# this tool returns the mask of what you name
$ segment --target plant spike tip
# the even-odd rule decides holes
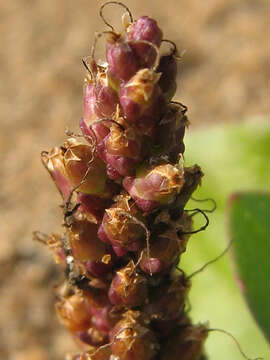
[[[208,218],[202,210],[185,211],[184,207],[199,184],[203,175],[198,165],[186,169],[183,161],[185,129],[189,123],[186,114],[187,106],[172,100],[176,87],[177,63],[178,56],[176,46],[172,41],[163,39],[163,33],[155,20],[143,15],[135,21],[130,11],[124,4],[116,1],[109,1],[100,7],[100,16],[110,29],[96,35],[91,54],[82,60],[86,70],[83,99],[83,113],[79,124],[82,136],[67,132],[68,138],[61,146],[42,152],[42,161],[62,195],[64,215],[64,234],[47,236],[37,232],[34,237],[51,248],[56,261],[64,268],[64,292],[59,291],[56,311],[61,322],[70,332],[83,349],[80,354],[67,356],[71,360],[173,360],[181,354],[181,360],[206,359],[203,353],[203,345],[207,335],[204,326],[192,324],[187,314],[187,295],[190,288],[190,282],[183,272],[175,272],[181,256],[185,251],[189,236],[197,231],[192,229],[192,217],[199,212],[205,217],[207,223],[199,230],[203,230],[208,224]],[[122,33],[117,32],[104,15],[104,8],[110,5],[118,5],[124,8]],[[94,59],[96,44],[101,35],[106,37],[106,63],[101,64]],[[161,54],[160,45],[166,41],[172,49],[168,54]]]

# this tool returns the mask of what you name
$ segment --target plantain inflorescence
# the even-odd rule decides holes
[[[185,105],[172,100],[176,90],[177,62],[180,58],[174,43],[163,38],[163,34],[156,21],[144,15],[135,21],[130,12],[122,3],[108,2],[101,7],[101,16],[110,29],[96,35],[91,55],[83,59],[86,70],[83,101],[83,115],[79,123],[81,135],[70,133],[63,145],[41,152],[42,161],[56,185],[63,199],[64,231],[62,235],[53,234],[43,239],[53,252],[56,262],[62,266],[65,276],[64,281],[57,289],[56,311],[61,322],[65,325],[82,349],[79,355],[67,355],[68,360],[204,360],[203,345],[207,335],[207,328],[203,325],[193,325],[188,317],[187,296],[190,286],[190,279],[177,267],[192,230],[192,212],[185,211],[185,205],[200,182],[203,175],[199,166],[185,167],[183,159],[184,147],[183,138],[188,122]],[[122,5],[127,11],[123,16],[123,30],[120,34],[104,19],[103,12],[105,5],[114,4]],[[101,35],[106,40],[106,63],[95,60],[95,47]]]

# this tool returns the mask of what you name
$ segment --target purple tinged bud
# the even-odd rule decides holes
[[[139,62],[131,47],[130,47],[128,43],[118,39],[110,38],[107,44],[106,53],[106,57],[108,65],[108,75],[110,79],[112,87],[115,89],[118,89],[121,83],[127,81],[138,71],[139,67]]]
[[[136,207],[129,201],[130,197],[127,195],[121,195],[116,199],[116,203],[109,208],[105,210],[105,213],[102,222],[98,231],[98,236],[102,241],[111,243],[118,256],[122,256],[122,252],[131,251],[138,251],[146,236],[144,227],[143,226],[143,220],[142,216]]]
[[[150,257],[148,257],[147,249],[143,249],[142,258],[140,262],[140,266],[143,271],[149,274],[155,274],[166,271],[176,262],[179,257],[180,253],[185,250],[185,244],[182,244],[178,238],[177,233],[171,230],[169,230],[158,237],[154,242],[150,244]]]
[[[92,316],[91,319],[91,324],[97,329],[101,332],[106,334],[112,329],[115,324],[119,319],[119,315],[113,311],[112,306],[109,301],[107,293],[104,289],[96,289],[91,287],[83,293],[83,295],[87,303],[90,312]]]
[[[130,26],[127,30],[128,35],[128,39],[134,41],[145,40],[153,43],[157,46],[159,47],[161,43],[163,35],[161,30],[158,26],[156,20],[152,19],[147,16],[142,16],[136,21],[132,24]]]
[[[92,324],[100,331],[104,333],[108,333],[111,330],[112,326],[110,315],[111,309],[112,311],[112,306],[110,305],[108,305],[101,308],[97,309],[94,308],[92,309],[91,310],[93,316],[92,319]]]
[[[119,306],[125,306],[129,307],[140,306],[145,302],[147,295],[147,281],[143,276],[136,273],[134,263],[130,262],[127,266],[117,272],[115,276],[112,281],[109,291],[109,298],[112,304]]]
[[[116,92],[109,86],[108,85],[106,80],[106,85],[101,83],[102,82],[97,83],[97,84],[95,88],[96,97],[95,108],[96,113],[99,118],[111,118],[115,114],[117,105],[118,103],[118,97]]]
[[[77,202],[80,203],[79,211],[86,215],[87,220],[91,221],[92,222],[99,223],[102,219],[105,209],[109,206],[111,201],[109,199],[103,198],[97,196],[79,192],[77,196]]]
[[[123,181],[123,185],[130,195],[135,201],[138,207],[139,207],[144,211],[149,211],[162,204],[168,204],[172,202],[183,186],[184,182],[184,176],[179,168],[170,164],[163,164],[152,168],[143,170],[139,176],[135,177],[126,177]]]
[[[142,69],[137,72],[126,84],[121,87],[119,94],[120,103],[127,121],[133,123],[137,121],[152,106],[159,97],[159,89],[157,83],[159,79],[160,75],[151,70],[147,69]]]
[[[136,55],[140,61],[142,67],[150,67],[154,64],[155,60],[158,55],[154,47],[149,44],[144,43],[143,40],[151,43],[158,47],[160,46],[163,34],[161,30],[157,25],[156,21],[146,16],[142,16],[134,23],[129,26],[127,30],[127,37],[132,48]]]
[[[153,274],[154,275],[160,273],[164,268],[164,264],[162,260],[157,258],[152,258],[152,257],[148,259],[144,256],[144,260],[141,262],[140,266],[143,271],[149,274]]]
[[[111,117],[115,114],[118,102],[118,98],[117,93],[109,84],[107,75],[104,70],[98,70],[95,82],[87,80],[87,81],[84,87],[84,107],[83,116],[88,126],[100,118]]]
[[[113,180],[120,178],[121,176],[125,176],[133,174],[136,163],[140,162],[142,159],[142,155],[141,142],[134,130],[130,126],[126,129],[110,120],[102,120],[91,125],[91,129],[87,125],[83,118],[80,124],[84,135],[90,142],[95,142],[99,157],[107,164],[107,172],[109,177]]]
[[[111,260],[107,263],[106,263],[102,261],[88,261],[84,262],[85,269],[92,275],[95,277],[100,278],[105,277],[108,273],[112,271],[113,264],[112,257]]]
[[[54,181],[63,198],[64,202],[66,202],[71,192],[73,187],[71,183],[67,172],[64,163],[64,150],[58,147],[54,147],[47,152],[42,152],[41,157],[44,165],[50,174]]]

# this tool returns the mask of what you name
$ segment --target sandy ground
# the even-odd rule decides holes
[[[75,350],[73,341],[58,323],[54,313],[52,288],[59,276],[47,249],[32,241],[31,232],[38,229],[48,232],[60,230],[61,215],[59,207],[60,200],[46,172],[40,165],[39,152],[59,143],[64,139],[65,126],[75,131],[81,114],[83,69],[80,62],[81,57],[88,54],[94,31],[100,31],[105,28],[98,16],[98,8],[102,2],[90,0],[45,0],[13,0],[1,2],[0,7],[0,119],[0,157],[1,162],[0,193],[1,220],[0,233],[0,285],[1,289],[0,304],[0,358],[11,360],[59,360],[64,358],[65,352]],[[131,8],[135,17],[146,14],[156,18],[164,30],[165,37],[174,40],[181,50],[187,49],[184,61],[179,68],[179,90],[176,98],[188,105],[190,118],[194,127],[208,123],[242,121],[247,118],[253,118],[257,121],[269,115],[270,64],[269,27],[270,0],[208,0],[154,1],[130,0],[125,2]],[[105,12],[116,26],[120,11],[112,7]]]

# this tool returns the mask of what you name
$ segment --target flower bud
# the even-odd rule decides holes
[[[113,179],[117,179],[122,176],[126,176],[133,173],[136,163],[140,162],[142,158],[141,142],[134,130],[130,126],[126,129],[116,122],[109,120],[102,120],[92,125],[89,129],[83,118],[81,121],[81,127],[84,134],[91,141],[95,140],[99,157],[107,164],[107,172],[109,177]]]
[[[64,164],[64,150],[58,147],[54,147],[49,150],[49,152],[42,152],[41,156],[43,164],[46,167],[54,181],[63,198],[64,202],[66,202],[73,188]]]
[[[118,271],[112,281],[109,291],[109,298],[112,304],[119,306],[125,306],[130,307],[141,306],[145,302],[147,295],[147,286],[146,279],[142,276],[136,273],[134,263],[130,262],[127,266]]]
[[[64,156],[64,162],[66,171],[73,186],[75,187],[79,185],[78,191],[83,192],[90,194],[101,194],[105,188],[106,182],[106,168],[103,162],[96,156],[95,152],[91,146],[83,144],[74,138],[69,138],[64,145],[66,149]],[[81,181],[83,183],[80,185]]]
[[[101,260],[93,261],[94,260],[86,261],[84,262],[84,266],[87,272],[88,272],[93,276],[98,278],[102,278],[106,276],[109,272],[111,272],[113,267],[114,261],[113,257],[110,253],[105,255],[104,256]]]
[[[153,167],[150,169],[142,169],[137,177],[128,177],[124,178],[123,183],[124,187],[135,201],[139,208],[146,212],[150,211],[159,206],[164,204],[168,204],[172,202],[183,186],[184,182],[184,176],[179,168],[170,164],[164,164]]]
[[[74,294],[66,298],[62,298],[61,300],[56,303],[56,311],[59,318],[62,323],[69,328],[71,332],[85,331],[90,327],[91,323],[91,314],[88,307],[86,302],[82,295],[78,294]]]
[[[117,247],[122,248],[128,251],[137,251],[140,247],[142,242],[146,236],[144,227],[140,224],[143,219],[137,208],[130,203],[130,197],[127,195],[122,195],[117,198],[116,203],[106,210],[103,218],[102,223],[98,231],[98,235],[101,240],[108,242]]]
[[[150,256],[148,256],[148,252],[146,248],[142,251],[142,257],[140,262],[140,266],[143,271],[149,274],[155,274],[166,271],[174,264],[178,261],[180,253],[185,250],[185,245],[183,246],[178,238],[177,233],[172,230],[168,230],[163,234],[158,237],[154,242],[150,244]]]
[[[68,230],[70,242],[73,254],[75,259],[81,262],[93,260],[101,260],[106,253],[106,248],[104,243],[100,241],[97,235],[98,225],[85,220],[80,221],[76,220],[78,221],[73,222],[71,226]]]
[[[140,65],[138,60],[132,49],[128,43],[118,38],[111,36],[108,40],[106,50],[106,57],[108,65],[108,75],[110,79],[111,85],[114,89],[118,89],[121,83],[129,80],[138,70]]]
[[[113,329],[110,334],[110,338],[112,343],[111,346],[112,353],[120,359],[123,360],[133,360],[137,359],[144,360],[149,360],[154,359],[154,357],[157,353],[159,347],[155,337],[153,333],[147,326],[146,322],[141,320],[139,311],[128,311],[123,315],[123,319],[118,322]]]
[[[84,214],[85,214],[88,221],[97,223],[101,222],[104,212],[107,207],[109,207],[111,202],[110,199],[104,198],[99,197],[95,195],[90,195],[85,193],[79,192],[77,196],[77,202],[81,204],[80,205],[79,210]]]
[[[132,48],[137,57],[140,61],[142,67],[151,67],[153,64],[158,54],[151,44],[147,44],[142,41],[146,41],[152,43],[159,48],[163,35],[161,30],[157,25],[156,21],[146,16],[142,16],[135,22],[130,25],[127,29],[127,37]]]
[[[159,79],[160,75],[151,70],[146,68],[138,71],[126,84],[121,87],[119,94],[120,103],[127,121],[133,123],[137,121],[158,99],[159,93],[159,89],[157,83]]]
[[[106,334],[112,329],[115,324],[119,319],[119,314],[116,312],[114,310],[111,303],[109,301],[107,293],[108,289],[100,289],[91,287],[84,292],[84,298],[85,298],[92,317],[91,321],[93,326],[101,332]]]
[[[95,92],[96,94],[95,110],[98,117],[101,118],[109,118],[113,117],[114,113],[116,112],[116,108],[118,103],[118,98],[117,93],[108,85],[108,81],[106,78],[106,81],[101,82],[101,81],[96,84]]]
[[[152,19],[147,16],[141,16],[141,17],[129,26],[127,30],[127,35],[129,40],[134,41],[145,40],[153,43],[157,46],[160,46],[162,39],[163,35],[161,30],[158,26],[156,20]]]
[[[118,97],[116,92],[109,85],[108,80],[107,73],[99,68],[95,78],[95,82],[91,80],[86,80],[86,83],[84,87],[84,109],[83,116],[87,124],[89,125],[96,121],[100,118],[109,118],[113,116],[116,111],[116,109],[118,102]]]
[[[110,132],[107,136],[105,140],[105,162],[112,167],[122,176],[126,176],[131,174],[134,172],[134,168],[137,163],[141,161],[142,157],[141,142],[140,140],[132,128],[122,129],[113,122],[110,128]]]

